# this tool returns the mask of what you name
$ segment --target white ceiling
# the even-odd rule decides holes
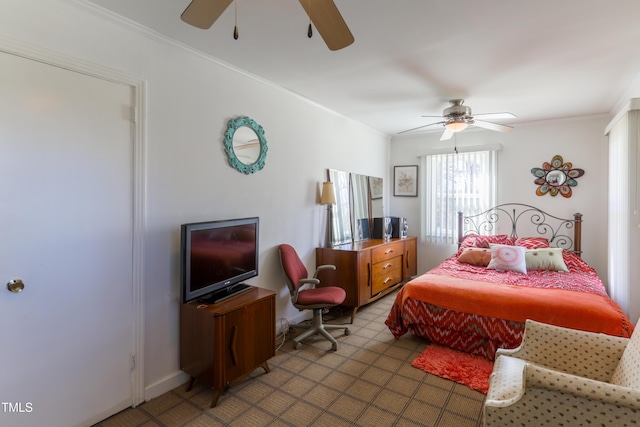
[[[355,43],[335,53],[328,49],[317,32],[311,40],[306,37],[308,18],[297,0],[237,0],[239,39],[233,40],[234,4],[230,6],[209,30],[197,29],[180,21],[180,15],[191,0],[89,0],[94,4],[210,55],[223,62],[281,86],[333,111],[391,135],[403,130],[427,124],[432,120],[420,115],[440,115],[450,99],[462,97],[474,113],[511,112],[519,118],[499,121],[506,124],[583,115],[609,113],[618,99],[640,73],[640,1],[632,0],[334,0],[355,38]]]

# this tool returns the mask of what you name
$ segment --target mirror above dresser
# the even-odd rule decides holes
[[[383,180],[380,178],[331,169],[327,169],[328,180],[334,184],[336,202],[333,208],[331,245],[316,248],[316,265],[335,265],[337,269],[327,269],[319,272],[318,277],[322,283],[332,283],[345,289],[346,297],[342,306],[351,309],[351,322],[353,322],[358,307],[375,301],[397,289],[417,273],[417,238],[408,236],[401,238],[374,238],[374,219],[384,217]]]
[[[328,181],[333,181],[336,195],[336,203],[334,210],[332,228],[332,244],[336,245],[369,239],[372,233],[373,217],[383,217],[383,182],[381,178],[331,169],[327,169]]]

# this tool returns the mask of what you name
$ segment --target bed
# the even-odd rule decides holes
[[[385,323],[396,339],[408,332],[433,342],[493,360],[497,348],[515,348],[520,344],[526,318],[560,326],[624,337],[630,337],[633,327],[628,318],[616,303],[610,299],[602,282],[594,269],[581,258],[582,214],[575,214],[571,220],[556,217],[529,205],[513,203],[497,206],[480,214],[471,216],[458,215],[458,251],[435,268],[405,284],[397,294]]]

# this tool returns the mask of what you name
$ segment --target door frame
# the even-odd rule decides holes
[[[130,86],[133,94],[132,104],[135,108],[131,113],[133,154],[133,181],[132,185],[133,199],[132,224],[133,228],[132,255],[132,321],[133,342],[131,348],[131,374],[130,379],[132,404],[133,408],[145,401],[144,367],[144,237],[146,226],[146,130],[146,82],[138,77],[94,63],[25,43],[0,37],[0,52],[21,57],[115,83]]]

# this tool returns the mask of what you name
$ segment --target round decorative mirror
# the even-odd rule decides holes
[[[563,158],[559,155],[555,155],[550,163],[545,161],[541,168],[532,168],[531,172],[536,178],[534,182],[538,187],[536,191],[537,196],[542,196],[548,193],[554,197],[559,194],[566,198],[572,197],[572,188],[578,185],[576,179],[584,175],[584,169],[574,168],[571,162],[564,162]]]
[[[567,178],[564,172],[559,170],[551,170],[553,171],[549,171],[546,175],[546,181],[549,185],[557,187],[563,185],[565,182]]]
[[[267,143],[262,126],[261,126],[249,117],[245,116],[229,120],[225,136],[224,144],[229,164],[237,170],[246,174],[250,174],[262,169],[264,167],[267,153]]]

